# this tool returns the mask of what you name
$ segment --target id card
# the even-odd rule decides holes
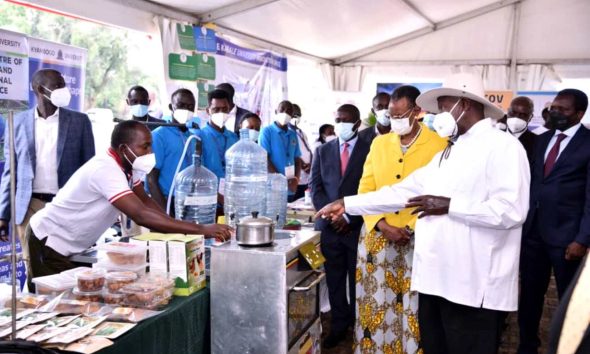
[[[290,165],[285,167],[285,175],[288,180],[294,178],[295,176],[295,167],[294,165]]]

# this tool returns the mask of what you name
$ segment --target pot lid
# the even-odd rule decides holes
[[[251,216],[242,218],[239,222],[239,225],[252,226],[266,226],[273,225],[273,220],[267,217],[263,216],[259,216],[259,212],[257,211],[253,211]]]

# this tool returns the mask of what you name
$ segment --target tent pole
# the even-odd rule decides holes
[[[16,297],[17,295],[17,263],[16,240],[17,234],[15,220],[15,191],[16,187],[15,154],[14,129],[14,113],[12,110],[8,112],[7,121],[8,125],[9,147],[8,145],[9,152],[10,184],[10,218],[11,258],[11,283],[12,287],[11,308],[12,319],[11,323],[12,329],[11,339],[16,340],[17,331],[16,333],[17,301]]]
[[[514,3],[513,20],[513,24],[511,45],[510,56],[510,89],[513,91],[518,91],[517,65],[517,61],[518,41],[520,22],[521,6],[521,2]]]

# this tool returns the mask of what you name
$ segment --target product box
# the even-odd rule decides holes
[[[148,249],[148,255],[150,268],[150,272],[167,272],[168,270],[166,238],[170,235],[158,233],[146,233],[130,239],[129,243],[142,245]]]
[[[174,295],[181,296],[187,296],[205,287],[206,283],[204,249],[204,235],[171,235],[167,240],[168,248],[169,271],[170,275],[176,278],[176,282],[174,291]]]

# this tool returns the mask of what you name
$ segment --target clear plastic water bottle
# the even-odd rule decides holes
[[[210,224],[215,223],[215,219],[217,204],[217,198],[218,182],[215,174],[201,165],[200,146],[200,141],[198,141],[197,146],[199,153],[193,154],[193,164],[185,169],[178,173],[175,179],[175,215],[176,219],[188,221],[200,224]]]
[[[268,175],[266,201],[266,211],[265,216],[277,222],[276,228],[281,228],[285,225],[286,221],[288,190],[288,183],[286,177],[281,174],[273,173]]]
[[[224,209],[226,224],[234,226],[241,218],[250,216],[253,211],[258,211],[261,215],[265,215],[266,204],[267,166],[267,151],[249,139],[248,134],[248,129],[240,129],[240,140],[229,149],[225,153],[226,167],[225,187],[224,196],[225,200]]]

